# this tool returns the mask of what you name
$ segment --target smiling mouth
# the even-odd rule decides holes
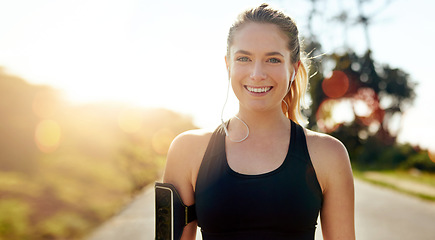
[[[273,87],[270,86],[266,87],[258,87],[246,86],[245,84],[244,88],[250,92],[255,93],[265,93],[270,91]]]

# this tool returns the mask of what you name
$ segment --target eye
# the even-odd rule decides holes
[[[235,60],[242,62],[248,62],[249,60],[249,58],[247,57],[239,57]]]
[[[270,58],[272,59],[268,59],[268,62],[273,63],[281,63],[281,60],[277,58]]]

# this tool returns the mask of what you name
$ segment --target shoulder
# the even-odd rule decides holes
[[[305,129],[308,150],[314,167],[318,177],[318,179],[323,191],[324,191],[332,184],[336,181],[346,181],[352,178],[352,173],[349,156],[346,148],[342,142],[335,138],[329,135],[312,131],[307,129]]]
[[[200,141],[205,139],[210,138],[213,132],[207,129],[196,129],[192,130],[189,130],[182,133],[175,137],[173,143],[171,144],[178,143],[182,143],[188,141]]]
[[[190,165],[198,158],[202,158],[212,134],[212,132],[207,130],[199,129],[194,130],[190,130],[182,133],[175,138],[171,144],[168,151],[167,164],[181,164],[185,166]]]
[[[328,135],[314,132],[309,130],[305,130],[307,138],[307,144],[311,159],[320,185],[323,193],[323,200],[321,213],[320,215],[324,239],[355,239],[354,220],[354,187],[352,171],[347,151],[344,145],[337,139]]]
[[[168,152],[168,156],[175,154],[179,156],[189,155],[201,149],[206,148],[211,137],[212,133],[211,131],[202,129],[197,129],[195,130],[191,130],[184,132],[179,135],[173,140],[171,144]]]
[[[173,141],[168,151],[165,170],[163,178],[163,182],[170,183],[176,187],[185,203],[188,204],[193,202],[193,189],[196,181],[196,177],[203,157],[212,134],[212,131],[202,130],[189,130],[177,136]]]
[[[310,152],[325,154],[330,156],[337,161],[347,161],[348,159],[347,155],[347,150],[343,143],[334,137],[326,134],[322,133],[315,132],[304,128],[307,141],[308,148],[310,149]],[[342,158],[345,157],[345,159]]]

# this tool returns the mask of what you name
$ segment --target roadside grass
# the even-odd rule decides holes
[[[427,200],[435,202],[435,173],[422,172],[415,169],[407,170],[371,170],[369,171],[365,170],[353,169],[354,176],[359,179],[381,186],[386,187],[391,189]]]

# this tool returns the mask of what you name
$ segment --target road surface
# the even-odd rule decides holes
[[[355,180],[355,213],[356,235],[358,240],[435,240],[435,203],[425,201],[388,189],[370,184],[359,180]],[[143,193],[137,196],[135,200],[116,216],[104,224],[91,235],[87,240],[150,240],[154,239],[154,191],[153,187],[148,187]],[[316,240],[322,240],[320,228],[316,232]],[[199,233],[197,239],[201,239]]]

